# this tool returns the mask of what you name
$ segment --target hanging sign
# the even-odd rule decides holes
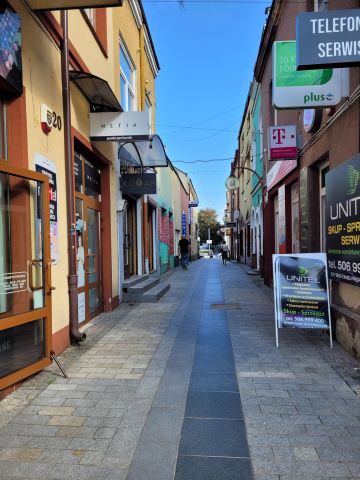
[[[273,167],[268,171],[266,179],[267,185],[267,190],[270,191],[278,182],[284,178],[297,167],[297,160],[287,160],[275,163]]]
[[[327,273],[326,255],[321,253],[313,253],[309,254],[297,254],[281,255],[277,254],[273,255],[273,272],[276,328],[276,345],[278,348],[278,329],[284,327],[308,329],[328,329],[330,332],[330,343],[332,348],[331,323]]]
[[[138,111],[136,112],[102,112],[90,113],[90,141],[120,141],[145,140],[149,139],[150,133],[150,127],[149,116],[147,112]]]
[[[307,70],[312,68],[331,67],[335,68],[339,67],[360,65],[360,9],[348,9],[346,10],[335,10],[319,12],[302,13],[297,16],[296,25],[296,38],[297,48],[296,57],[298,70]]]
[[[329,275],[331,279],[360,286],[360,154],[349,160],[338,167],[328,172],[325,178],[326,184],[326,243]]]
[[[296,41],[280,41],[273,44],[273,104],[276,109],[296,109],[333,106],[338,104],[341,100],[342,96],[342,72],[338,69],[334,70],[330,69],[322,70],[309,70],[302,72],[297,71],[296,60]]]
[[[268,136],[269,142],[270,161],[274,160],[297,159],[298,150],[297,147],[297,134],[295,124],[290,126],[273,126],[269,127],[269,132]]]
[[[157,194],[156,179],[156,173],[146,173],[144,174],[121,174],[120,180],[121,190],[123,194],[135,194],[139,195],[146,194]]]
[[[237,225],[236,222],[225,222],[225,227],[228,228],[236,228]]]
[[[57,205],[57,168],[55,163],[40,154],[35,154],[35,170],[47,176],[49,181],[49,197],[50,219],[50,235],[51,257],[53,264],[57,264],[59,260],[58,224]],[[38,189],[38,218],[41,222],[41,210],[40,199],[41,191],[39,184]],[[42,250],[42,246],[39,244],[39,256]],[[38,228],[41,228],[40,224]]]
[[[182,212],[182,236],[186,236],[187,230],[187,225],[186,216],[185,212]]]
[[[194,200],[190,200],[189,203],[189,208],[196,207],[198,207],[199,204],[198,201]]]

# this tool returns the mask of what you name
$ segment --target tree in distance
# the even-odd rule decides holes
[[[208,230],[210,227],[210,238],[213,242],[214,245],[220,244],[223,238],[220,231],[222,225],[218,222],[216,210],[212,208],[199,209],[198,216],[199,234],[201,243],[206,243],[206,240],[208,240]],[[220,234],[217,233],[220,232]]]

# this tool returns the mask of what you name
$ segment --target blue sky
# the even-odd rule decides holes
[[[271,1],[267,2],[228,3],[221,1],[197,3],[189,3],[185,0],[183,9],[176,3],[143,0],[144,7],[161,68],[156,84],[156,93],[157,131],[166,146],[167,154],[176,166],[189,173],[192,179],[200,200],[200,208],[211,207],[217,209],[221,221],[225,204],[225,180],[229,173],[230,160],[207,163],[176,163],[177,160],[193,161],[203,159],[233,158],[236,148],[238,132],[258,50],[260,38],[265,19],[265,7],[271,5]]]

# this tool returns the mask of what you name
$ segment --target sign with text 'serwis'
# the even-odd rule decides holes
[[[122,174],[120,180],[121,190],[123,194],[143,195],[144,194],[157,194],[156,181],[156,173],[146,173],[144,174]]]
[[[297,52],[296,57],[298,70],[305,70],[313,68],[354,66],[360,64],[360,9],[349,9],[347,10],[334,10],[330,11],[302,13],[298,15],[296,24],[297,28]]]
[[[360,286],[360,154],[352,159],[347,161],[336,168],[328,172],[325,178],[326,186],[326,243],[329,275],[331,279],[338,281]]]

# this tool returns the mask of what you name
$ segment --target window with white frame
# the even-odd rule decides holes
[[[327,162],[319,167],[319,192],[320,196],[319,200],[320,204],[320,252],[326,252],[326,215],[325,211],[326,207],[326,198],[325,177],[329,170],[329,166]]]
[[[95,10],[94,8],[84,8],[84,12],[92,25],[95,29],[96,25],[96,21]]]
[[[136,111],[135,81],[136,75],[136,71],[128,53],[123,43],[120,40],[120,102],[122,107],[124,111]]]
[[[146,96],[145,101],[145,108],[148,115],[149,122],[150,128],[150,132],[148,133],[152,134],[153,133],[152,118],[152,106],[149,98],[147,94]]]

